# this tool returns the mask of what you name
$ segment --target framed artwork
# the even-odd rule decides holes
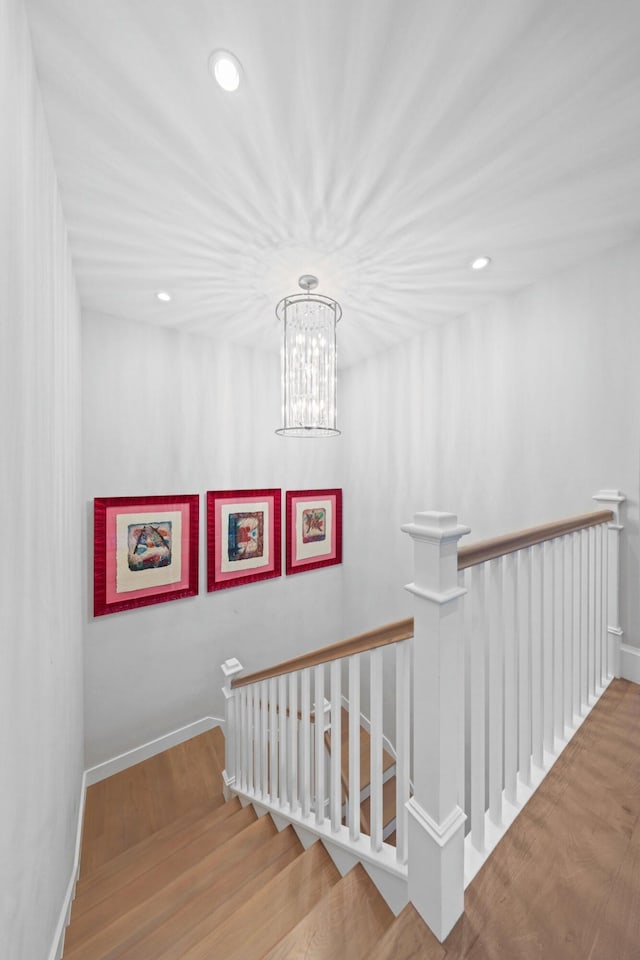
[[[94,499],[94,617],[196,595],[198,589],[199,496],[195,495],[98,498]]]
[[[310,490],[290,491],[286,492],[286,515],[287,521],[286,544],[286,571],[287,575],[336,564],[342,563],[342,489],[328,489],[326,490]]]
[[[212,591],[237,586],[280,576],[281,572],[281,491],[277,489],[257,489],[257,490],[211,491],[207,493],[207,590]]]

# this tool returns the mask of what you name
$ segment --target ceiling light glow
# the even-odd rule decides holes
[[[170,294],[167,291],[161,290],[156,293],[157,299],[164,302],[169,302],[172,298]]]
[[[212,75],[221,88],[228,92],[234,92],[239,87],[241,76],[241,67],[239,61],[233,54],[228,51],[222,50],[216,50],[211,55],[209,59],[209,70]]]
[[[491,262],[491,258],[487,256],[481,256],[472,261],[471,266],[472,270],[481,270],[486,268]]]

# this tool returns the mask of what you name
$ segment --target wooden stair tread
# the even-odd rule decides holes
[[[274,836],[249,862],[235,864],[225,876],[217,877],[210,887],[193,898],[169,918],[160,924],[124,952],[109,956],[109,960],[181,960],[188,951],[207,937],[249,900],[265,888],[268,883],[305,851],[291,826],[290,826]]]
[[[213,829],[242,810],[240,802],[237,797],[214,810],[199,816],[188,816],[180,819],[142,841],[111,860],[97,872],[83,882],[79,881],[76,888],[76,897],[73,908],[75,918],[119,889],[125,884],[151,869],[158,863],[198,837]]]
[[[230,902],[240,889],[245,890],[259,874],[263,883],[302,851],[302,847],[291,827],[279,834],[271,817],[265,816],[253,823],[139,905],[73,945],[64,955],[65,960],[98,960],[128,957],[156,959],[161,952],[204,919],[212,916],[212,905],[228,914]],[[247,898],[244,892],[240,902]]]
[[[367,960],[444,960],[446,953],[444,947],[440,944],[410,902],[390,926],[369,955]]]
[[[312,845],[230,916],[225,919],[212,933],[181,955],[181,960],[254,960],[259,960],[307,914],[324,894],[340,880],[340,874],[320,841]],[[167,960],[161,953],[158,960]]]
[[[383,814],[382,818],[383,828],[396,818],[396,779],[394,775],[393,777],[383,783]],[[370,830],[370,819],[371,803],[370,796],[361,802],[360,810],[361,816],[361,828],[365,833],[369,834]]]
[[[76,887],[76,898],[82,897],[90,888],[104,881],[110,876],[123,870],[128,863],[138,861],[144,851],[153,849],[159,853],[161,849],[170,849],[176,838],[191,826],[211,816],[222,820],[241,809],[240,801],[235,797],[227,803],[200,806],[183,815],[111,859],[95,870],[79,878]]]
[[[87,787],[80,872],[84,878],[108,861],[196,807],[211,804],[216,806],[224,804],[219,754],[224,735],[220,727],[215,727]]]
[[[158,892],[162,887],[193,866],[206,855],[216,849],[258,818],[252,807],[246,807],[191,839],[173,853],[156,863],[149,869],[130,878],[131,868],[125,870],[121,885],[114,888],[112,882],[108,894],[76,917],[72,914],[72,922],[68,931],[67,941],[70,948],[88,937],[105,924],[112,923],[120,916],[128,912]]]
[[[348,796],[349,788],[349,714],[346,708],[341,708],[341,778],[345,797]],[[370,770],[370,734],[361,724],[360,729],[360,789],[362,790],[370,784],[371,777]],[[383,759],[382,764],[383,774],[396,764],[394,758],[383,747]],[[331,730],[325,734],[325,742],[329,751],[331,751]]]
[[[394,920],[392,912],[360,864],[342,878],[292,930],[269,952],[265,954],[264,960],[333,960],[338,957],[350,960],[366,960],[374,947]]]

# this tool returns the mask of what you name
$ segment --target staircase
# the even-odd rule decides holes
[[[82,873],[78,882],[63,960],[250,960],[304,957],[313,960],[345,958],[349,960],[415,957],[418,946],[431,940],[428,930],[410,905],[396,919],[360,864],[342,876],[319,840],[305,849],[291,826],[279,831],[270,815],[259,817],[251,806],[242,807],[237,797],[226,802],[219,793],[204,803],[196,790],[198,802],[172,819],[168,814],[164,825]],[[117,776],[131,778],[122,792],[129,796],[130,811],[123,809],[111,825],[120,843],[129,814],[135,818],[146,805],[153,805],[153,795],[168,796],[171,791],[163,782],[154,782],[148,773],[156,758]],[[220,729],[190,740],[190,750],[207,746],[207,759],[211,759],[210,741],[221,742]],[[171,754],[185,749],[183,744],[164,755],[170,760],[161,768],[185,776],[186,764],[171,762]],[[84,844],[93,842],[87,832],[92,798],[88,794]],[[385,765],[391,769],[393,761],[387,754]],[[89,850],[82,862],[93,862]]]

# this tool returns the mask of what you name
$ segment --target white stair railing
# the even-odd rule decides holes
[[[410,647],[413,623],[405,621],[362,635],[245,678],[238,676],[242,668],[236,660],[225,662],[227,709],[227,750],[225,784],[237,794],[399,876],[406,877],[408,844],[406,804],[410,794]],[[395,848],[383,840],[383,745],[386,726],[396,741],[396,775]],[[361,703],[366,703],[371,714],[367,725],[370,741],[370,784],[360,783]],[[398,693],[393,716],[385,716],[383,701],[383,656],[386,670],[396,675],[384,681],[394,683]],[[342,751],[343,731],[348,737],[348,781],[343,775]],[[368,796],[370,831],[363,827],[361,806],[363,792]],[[348,720],[343,719],[343,702],[348,702]],[[383,655],[387,646],[393,653]]]
[[[463,891],[534,791],[619,668],[618,571],[619,506],[626,499],[616,491],[601,491],[594,499],[610,508],[457,550],[458,540],[466,531],[452,514],[422,513],[403,528],[415,542],[416,581],[407,588],[414,594],[415,795],[410,801],[409,897],[441,942],[463,911]]]
[[[594,498],[608,509],[458,549],[459,539],[468,532],[451,513],[421,513],[402,528],[414,540],[415,576],[407,588],[413,596],[414,617],[245,677],[236,659],[225,661],[226,743],[225,789],[277,814],[401,880],[411,902],[442,942],[464,910],[464,890],[620,667],[618,580],[621,493],[603,490]],[[385,729],[395,743],[396,805],[396,847],[385,842],[383,807],[383,742]],[[370,785],[360,783],[362,704],[370,714]],[[394,716],[385,715],[383,689],[395,689]],[[369,831],[363,830],[362,798],[368,791]],[[348,780],[343,775],[342,742],[348,743]],[[347,720],[341,710],[345,699],[349,707]]]

